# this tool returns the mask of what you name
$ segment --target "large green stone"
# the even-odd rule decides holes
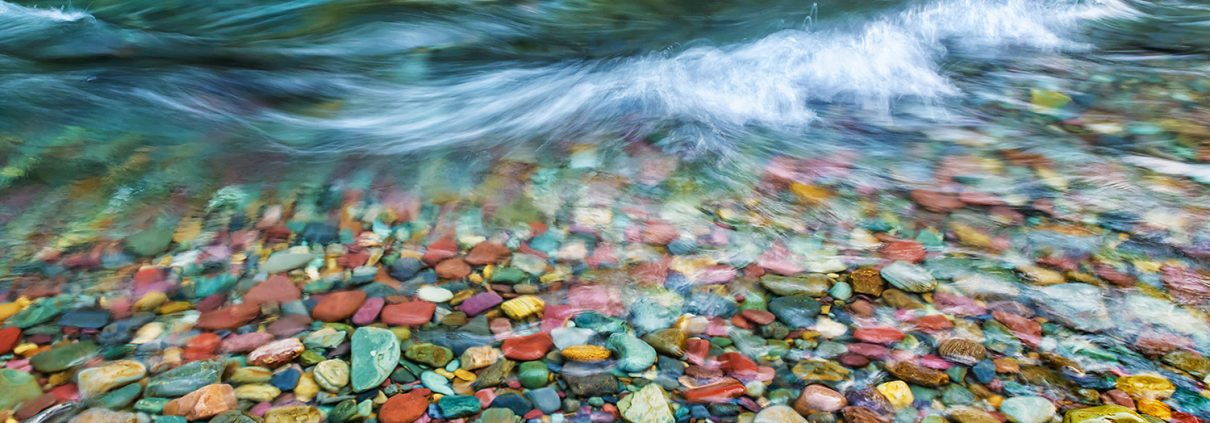
[[[194,361],[152,377],[146,388],[146,397],[179,397],[199,389],[204,386],[218,383],[224,367],[221,362],[214,360],[210,361]]]
[[[466,395],[455,395],[444,397],[438,401],[438,407],[444,417],[450,419],[455,418],[468,417],[478,413],[481,409],[480,401],[477,397]]]
[[[260,270],[270,274],[284,272],[299,268],[304,266],[312,260],[315,259],[315,255],[308,253],[278,252],[268,258]]]
[[[29,373],[11,369],[0,369],[0,394],[0,410],[7,409],[13,409],[25,402],[39,397],[43,393],[40,386],[35,378]]]
[[[391,331],[385,329],[370,327],[363,327],[356,330],[351,339],[351,354],[352,368],[351,372],[352,386],[355,392],[360,392],[368,390],[379,385],[390,375],[401,355],[398,339]]]
[[[62,371],[83,364],[98,354],[99,348],[95,343],[88,341],[83,341],[54,348],[46,352],[37,355],[32,358],[30,362],[34,369],[40,372],[47,373],[52,373]]]

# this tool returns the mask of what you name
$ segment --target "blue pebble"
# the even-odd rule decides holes
[[[292,368],[273,374],[270,380],[271,385],[283,391],[290,391],[296,387],[300,378],[301,374],[299,370]]]
[[[706,406],[700,405],[691,406],[690,413],[693,418],[701,419],[705,419],[710,417],[709,411]]]
[[[975,378],[981,383],[988,383],[994,379],[995,379],[995,366],[993,362],[985,359],[975,364],[972,368]]]

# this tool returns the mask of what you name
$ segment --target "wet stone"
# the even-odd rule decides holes
[[[109,323],[110,312],[106,310],[94,309],[79,309],[66,312],[59,317],[56,323],[61,326],[66,326],[93,329],[97,329],[102,327]]]
[[[401,353],[399,343],[394,333],[384,329],[368,327],[357,328],[352,337],[351,362],[351,384],[355,392],[362,392],[377,386],[387,378],[395,367]]]
[[[53,348],[49,351],[34,356],[30,361],[35,370],[46,373],[57,372],[81,365],[97,355],[99,352],[99,348],[97,344],[87,341],[84,341],[60,346]]]
[[[819,315],[822,306],[819,301],[809,296],[801,295],[797,296],[785,296],[776,298],[768,302],[768,308],[777,318],[781,322],[792,328],[804,328],[809,327],[815,323],[815,317]]]

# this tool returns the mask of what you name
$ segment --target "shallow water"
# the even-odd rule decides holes
[[[188,359],[244,356],[198,347],[201,338],[271,331],[276,338],[303,338],[322,325],[282,335],[271,324],[297,314],[310,321],[329,291],[363,291],[390,304],[437,303],[428,325],[391,323],[385,313],[353,326],[414,326],[403,348],[424,341],[462,350],[519,334],[551,332],[585,309],[621,318],[634,336],[671,330],[714,346],[701,357],[661,353],[696,370],[668,382],[668,368],[620,369],[621,351],[593,370],[621,378],[618,392],[635,392],[652,380],[668,391],[676,419],[744,420],[763,408],[794,403],[805,385],[824,384],[849,397],[846,410],[793,407],[812,421],[879,419],[907,422],[943,415],[955,421],[1022,417],[1004,398],[1041,397],[1059,409],[1036,420],[1097,418],[1071,411],[1131,399],[1129,418],[1187,422],[1210,417],[1208,321],[1210,210],[1210,5],[1192,1],[956,0],[846,2],[750,1],[334,1],[205,2],[96,0],[0,2],[0,293],[0,321],[17,328],[23,349],[0,358],[9,368],[37,373],[42,390],[79,381],[74,364],[66,372],[29,369],[23,358],[72,340],[101,340],[105,359],[135,357],[157,374]],[[619,395],[582,394],[552,352],[557,390],[586,405],[528,417],[616,421]],[[261,304],[260,313],[234,327],[206,327],[207,315],[252,301],[251,289],[279,277],[302,290],[298,297]],[[544,301],[533,316],[463,311],[460,301],[485,292]],[[767,302],[798,297],[778,291],[791,282],[826,309],[820,317],[777,314],[773,324],[763,322]],[[259,400],[241,398],[240,408],[259,417],[269,405],[316,404],[330,417],[345,387],[309,401],[299,392]],[[899,362],[946,371],[951,381],[934,387],[893,370]],[[946,339],[975,340],[987,355],[970,363],[941,351]],[[745,389],[701,407],[701,387],[742,380]],[[812,359],[841,363],[850,373],[833,381],[802,370]],[[735,350],[754,361],[758,377],[718,363]],[[459,259],[486,245],[507,247],[499,258],[469,264]],[[883,383],[911,381],[915,401],[895,397]],[[346,344],[307,349],[353,363]],[[436,286],[457,294],[452,300],[417,297],[419,288]],[[132,329],[158,324],[175,330],[137,338]],[[397,381],[377,387],[391,397],[417,384]],[[1152,373],[1176,388],[1131,385]],[[282,270],[271,256],[314,257]],[[141,309],[151,292],[163,292],[167,303]],[[605,346],[610,333],[595,328],[588,344]],[[314,373],[305,357],[286,367]],[[877,292],[858,287],[879,273]],[[414,273],[396,268],[423,256]],[[43,320],[39,303],[57,311]],[[67,395],[41,405],[81,400]],[[107,310],[101,321],[82,311]]]

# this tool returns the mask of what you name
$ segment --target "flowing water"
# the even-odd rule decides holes
[[[183,325],[153,343],[139,337],[104,343],[106,359],[138,355],[155,373],[176,365],[168,351],[212,331],[224,337],[266,330],[253,324],[205,326],[207,313],[256,302],[250,289],[285,274],[302,295],[262,309],[254,322],[269,323],[297,314],[314,316],[330,290],[361,290],[392,305],[411,298],[439,305],[415,336],[462,352],[483,333],[459,303],[480,292],[546,301],[532,317],[491,310],[492,330],[549,331],[584,309],[624,318],[638,337],[675,329],[714,346],[689,365],[719,370],[715,354],[737,349],[779,377],[704,373],[665,380],[667,368],[614,370],[631,392],[653,380],[670,393],[676,419],[743,420],[743,412],[788,403],[812,421],[892,419],[900,423],[942,414],[959,421],[1008,416],[1019,423],[1041,423],[1052,416],[1020,416],[1040,396],[1077,422],[1117,413],[1116,420],[1210,418],[1210,395],[1201,379],[1210,373],[1210,266],[1210,4],[1193,0],[751,0],[498,0],[32,1],[0,1],[0,268],[0,322],[16,313],[24,352],[6,357],[8,368],[30,370],[20,357],[56,341],[101,338],[119,323],[147,327],[129,308],[155,291],[186,306],[153,314],[159,324]],[[825,411],[794,402],[804,384],[824,383],[847,395],[850,408]],[[806,293],[826,317],[800,319],[771,303]],[[978,341],[987,355],[969,363],[940,348],[948,338]],[[468,263],[447,257],[486,243],[508,247],[498,260]],[[607,421],[619,416],[594,400],[564,411],[565,417]],[[952,383],[935,384],[894,369],[898,363],[946,371]],[[725,390],[727,381],[744,381],[745,397],[702,401],[701,385]],[[832,380],[802,369],[810,360],[834,360],[849,372]],[[881,383],[899,378],[913,383],[907,406]],[[585,394],[558,374],[563,394],[617,403],[617,395]],[[1128,411],[1106,409],[1072,417],[1072,409],[1130,402]],[[94,308],[110,311],[94,328],[79,320]],[[437,300],[417,290],[435,285],[458,296]],[[270,258],[294,254],[315,259],[286,267]],[[293,405],[306,395],[242,401]],[[349,349],[306,345],[339,360]],[[59,309],[44,319],[29,311],[53,302]],[[771,329],[760,327],[766,307],[777,315]],[[909,336],[884,343],[879,329]],[[949,326],[920,323],[941,314]]]

